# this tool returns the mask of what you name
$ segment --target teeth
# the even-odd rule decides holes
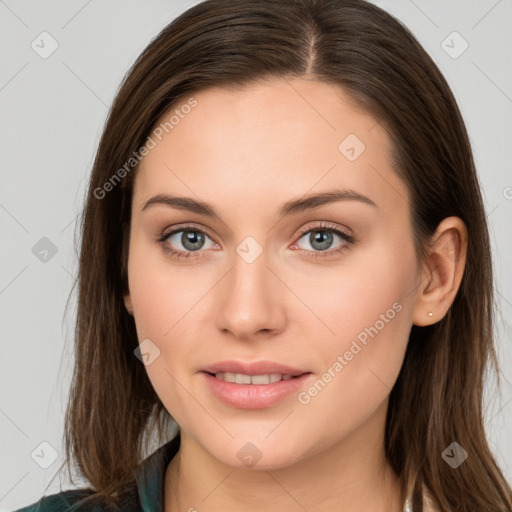
[[[250,384],[251,382],[251,376],[237,373],[236,375],[235,373],[235,382],[238,384]]]
[[[220,372],[215,374],[217,378],[228,382],[240,384],[266,384],[278,382],[282,380],[289,380],[293,378],[292,375],[285,375],[274,373],[270,374],[258,375],[249,375],[237,373],[227,372]]]

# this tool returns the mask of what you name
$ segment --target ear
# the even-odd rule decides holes
[[[133,315],[133,307],[130,294],[129,292],[128,292],[124,294],[124,300],[125,306],[129,314]]]
[[[434,245],[428,249],[427,264],[422,271],[420,284],[416,291],[416,298],[413,313],[413,324],[420,326],[426,326],[437,322],[443,318],[454,300],[463,277],[466,261],[468,237],[466,227],[462,219],[455,217],[448,217],[441,222],[433,236]],[[432,316],[428,316],[431,311]]]

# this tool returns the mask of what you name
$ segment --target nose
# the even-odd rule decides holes
[[[218,328],[225,333],[230,333],[233,338],[244,341],[254,341],[259,339],[272,337],[284,330],[286,319],[285,312],[286,288],[276,275],[276,271],[270,268],[266,251],[264,251],[252,262],[247,261],[237,253],[234,254],[232,268],[224,278],[217,291],[217,300],[218,308],[216,320]]]

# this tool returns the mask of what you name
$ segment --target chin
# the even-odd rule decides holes
[[[299,453],[296,447],[304,445],[288,436],[288,442],[283,442],[282,438],[272,440],[253,437],[251,441],[251,436],[240,436],[230,440],[226,443],[217,443],[211,446],[203,445],[215,459],[226,465],[237,469],[258,470],[274,470],[284,468],[292,465],[305,457],[304,453]]]

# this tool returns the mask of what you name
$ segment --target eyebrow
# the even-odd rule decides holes
[[[278,213],[279,219],[328,204],[341,201],[356,201],[378,208],[375,202],[369,198],[353,190],[332,190],[301,197],[301,198],[288,201],[282,205]],[[141,212],[153,205],[162,205],[184,210],[213,218],[220,219],[213,206],[208,203],[188,197],[174,196],[163,194],[159,194],[146,201],[143,205]]]

